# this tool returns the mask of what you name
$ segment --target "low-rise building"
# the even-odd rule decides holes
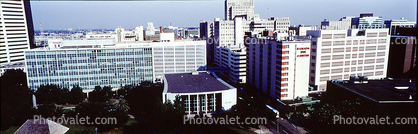
[[[185,112],[190,118],[197,114],[209,115],[216,111],[223,111],[231,109],[231,107],[237,103],[237,89],[222,80],[213,73],[205,72],[193,72],[191,73],[182,73],[164,74],[164,89],[162,94],[163,102],[172,101],[176,100],[176,96],[179,96],[184,103]]]
[[[373,80],[368,80],[367,77],[361,76],[352,76],[350,80],[344,81],[339,80],[335,81],[335,80],[327,82],[327,89],[326,96],[323,101],[337,102],[347,100],[359,102],[363,110],[371,110],[372,114],[383,115],[395,115],[399,117],[407,117],[416,115],[416,110],[418,110],[416,106],[417,100],[416,88],[416,84],[415,79],[395,79]]]

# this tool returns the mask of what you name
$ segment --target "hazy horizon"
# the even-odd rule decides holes
[[[160,26],[167,27],[171,24],[177,27],[199,27],[199,20],[212,21],[216,18],[224,19],[224,0],[215,0],[211,1],[31,1],[32,16],[35,30],[39,30],[41,22],[44,30],[56,30],[72,28],[75,29],[113,29],[117,27],[121,27],[129,29],[137,26],[141,26],[147,27],[147,22],[153,22],[156,29]],[[377,1],[379,0],[363,1],[358,0],[352,1],[340,1],[320,0],[316,1],[304,0],[299,0],[298,2],[287,0],[254,0],[255,14],[260,14],[260,18],[277,17],[290,17],[291,26],[300,24],[309,25],[319,25],[323,19],[334,20],[347,16],[359,16],[360,13],[371,12],[376,16],[382,16],[384,20],[399,19],[403,17],[408,20],[412,21],[416,21],[417,5],[416,1],[405,0],[393,1]]]

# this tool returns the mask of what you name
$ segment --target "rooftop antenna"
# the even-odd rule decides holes
[[[42,23],[40,23],[40,30],[42,36],[44,34],[43,30]]]

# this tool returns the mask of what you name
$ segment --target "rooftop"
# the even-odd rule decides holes
[[[165,78],[167,83],[166,85],[168,85],[167,92],[172,93],[190,93],[205,92],[209,92],[227,90],[234,88],[219,78],[215,77],[210,74],[206,72],[194,72],[197,74],[193,75],[192,73],[183,73],[169,74],[165,74]]]
[[[396,79],[394,80],[369,80],[368,83],[359,84],[355,84],[347,82],[334,81],[333,83],[338,86],[357,94],[378,103],[382,103],[403,102],[417,102],[414,100],[416,96],[416,87],[415,80],[405,79]],[[412,97],[412,99],[409,98]]]

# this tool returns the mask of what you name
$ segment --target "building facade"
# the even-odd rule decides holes
[[[388,63],[388,72],[387,76],[391,78],[413,78],[412,73],[414,68],[417,64],[417,60],[418,42],[415,36],[407,36],[395,35],[391,35],[390,42],[389,58]]]
[[[364,13],[360,14],[360,17],[358,17],[352,18],[352,20],[351,22],[353,27],[354,25],[356,28],[369,27],[375,27],[382,28],[382,17],[375,17],[374,18],[373,13]]]
[[[372,79],[376,79],[385,78],[387,74],[387,68],[390,37],[388,34],[388,28],[380,28],[378,29],[359,29],[337,30],[316,30],[308,31],[306,35],[312,36],[311,55],[309,79],[310,86],[314,88],[311,92],[326,90],[326,80],[348,80],[350,76],[366,76]]]
[[[262,91],[273,98],[284,100],[292,100],[298,97],[303,97],[308,96],[309,83],[309,79],[306,74],[309,74],[310,46],[311,43],[309,39],[291,39],[294,37],[286,37],[285,39],[260,37],[261,38],[248,38],[247,49],[247,83]]]
[[[237,16],[246,15],[247,17],[247,19],[258,18],[259,16],[258,14],[254,14],[254,0],[225,0],[225,20],[235,20],[233,19]]]
[[[15,1],[9,0],[1,1],[0,4],[1,8],[0,9],[0,65],[4,66],[24,62],[24,50],[30,49],[32,43],[32,47],[34,44],[33,32],[33,28],[30,5],[29,1],[19,0]]]
[[[29,70],[27,74],[29,88],[36,89],[41,85],[54,84],[69,88],[74,85],[78,85],[84,89],[92,89],[98,85],[102,86],[107,85],[114,87],[118,87],[131,84],[137,84],[143,81],[148,81],[157,82],[161,80],[164,73],[189,72],[204,68],[206,64],[206,49],[204,41],[182,41],[178,42],[142,43],[127,43],[105,46],[95,45],[88,48],[72,48],[46,49],[39,49],[29,50],[25,52],[27,69]]]
[[[37,89],[40,85],[53,84],[68,88],[77,85],[84,89],[94,89],[95,86],[102,85],[107,85],[115,87],[123,86],[129,84],[135,84],[144,81],[153,81],[152,64],[152,47],[142,47],[140,48],[132,48],[128,49],[124,48],[115,48],[109,49],[101,48],[97,49],[91,48],[82,50],[78,49],[35,50],[25,51],[26,60],[28,84],[29,89]]]

